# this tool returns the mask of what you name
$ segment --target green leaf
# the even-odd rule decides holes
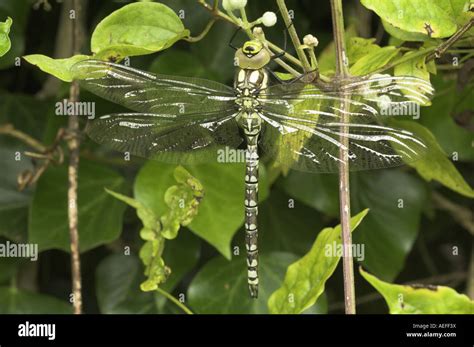
[[[120,60],[127,56],[133,56],[149,54],[163,50],[169,47],[182,38],[189,36],[189,31],[185,29],[180,19],[173,10],[163,4],[151,2],[141,2],[127,5],[114,12],[102,20],[97,26],[92,34],[91,43],[91,50],[98,58],[103,59],[113,58]]]
[[[392,25],[388,22],[382,19],[382,23],[384,28],[391,36],[401,40],[404,41],[425,41],[430,39],[430,37],[426,34],[413,32],[409,32],[398,28]]]
[[[416,57],[416,54],[420,52],[417,50],[411,51],[404,54],[403,58],[410,59],[402,63],[398,64],[394,67],[394,76],[410,76],[419,78],[424,80],[430,83],[430,74],[428,71],[427,66],[425,62],[426,56],[420,56]],[[424,93],[423,89],[419,87],[416,87],[415,90],[405,91],[404,89],[403,93],[408,95],[412,95],[415,97],[420,95],[416,93]],[[429,106],[432,102],[428,101],[421,105],[425,106]]]
[[[49,100],[41,101],[33,96],[25,95],[17,93],[10,93],[0,92],[0,122],[12,124],[16,128],[39,140],[43,139],[44,132],[46,127],[45,125],[49,119],[53,118],[54,112],[54,104],[57,100]],[[24,146],[23,142],[19,141],[14,143],[21,150]],[[11,147],[12,138],[9,138],[7,144]],[[5,136],[5,143],[7,139]]]
[[[247,277],[247,271],[245,259],[245,254],[240,254],[229,261],[221,257],[216,257],[207,263],[194,278],[190,285],[188,292],[188,299],[190,307],[197,313],[208,314],[214,314],[267,313],[266,302],[270,294],[281,285],[283,276],[287,266],[296,259],[295,255],[289,253],[277,252],[273,252],[268,254],[261,254],[259,258],[259,296],[257,300],[250,298],[248,290]]]
[[[354,238],[359,243],[364,244],[372,251],[367,253],[363,263],[378,275],[387,278],[392,278],[403,268],[404,260],[411,248],[417,236],[422,209],[427,197],[423,181],[398,170],[376,170],[351,174],[351,194],[352,210],[356,211],[369,208],[371,212],[360,227]],[[282,183],[287,193],[297,199],[330,216],[339,217],[338,180],[337,175],[315,175],[293,172]],[[404,208],[398,208],[399,199],[403,199]],[[393,187],[389,191],[385,187]]]
[[[26,30],[29,16],[29,12],[32,7],[28,1],[8,0],[2,0],[0,3],[0,19],[2,19],[10,17],[14,19],[14,25],[10,26],[9,39],[11,42],[11,47],[5,55],[0,60],[0,69],[3,69],[11,67],[17,62],[17,58],[23,55],[25,47],[25,42]]]
[[[354,63],[363,57],[370,53],[377,52],[381,47],[374,43],[377,40],[374,38],[351,37],[346,39],[347,55],[350,63]]]
[[[79,168],[78,197],[79,236],[81,251],[86,251],[99,245],[113,241],[119,236],[122,226],[122,216],[126,206],[107,194],[104,190],[104,186],[114,190],[123,190],[124,182],[122,177],[115,172],[103,166],[82,159]],[[38,243],[40,250],[53,249],[60,249],[70,252],[70,244],[67,211],[67,194],[68,178],[67,167],[64,165],[60,167],[51,167],[43,174],[38,182],[30,209],[29,222],[29,242]]]
[[[394,66],[394,76],[411,76],[420,78],[429,81],[430,74],[429,73],[425,61],[426,56],[419,56],[402,63]],[[403,58],[408,58],[415,55],[420,51],[416,50],[415,51],[411,51],[404,54]]]
[[[457,30],[456,19],[451,13],[445,11],[451,0],[439,0],[435,1],[427,0],[387,0],[383,1],[375,0],[361,0],[362,4],[369,9],[372,10],[384,20],[396,28],[412,33],[419,33],[426,34],[431,37],[438,38],[449,37]]]
[[[202,78],[206,78],[216,80],[220,77],[211,71],[208,66],[190,52],[176,49],[172,50],[167,50],[160,54],[153,62],[148,70],[155,73],[182,76],[192,76]]]
[[[474,108],[474,98],[472,98],[474,90],[474,86],[467,86],[462,90],[457,89],[456,82],[454,79],[444,77],[440,76],[432,76],[433,86],[438,91],[433,98],[431,107],[421,108],[421,114],[420,123],[431,131],[440,145],[449,156],[461,160],[470,161],[474,160],[474,152],[472,149],[473,136],[471,131],[456,124],[454,117],[463,112],[468,112]]]
[[[96,289],[100,313],[115,314],[163,313],[164,307],[168,300],[158,293],[140,291],[140,284],[145,278],[143,274],[143,265],[136,255],[113,254],[102,260],[96,271]],[[173,290],[182,279],[196,264],[199,257],[200,245],[199,240],[191,233],[186,230],[179,234],[175,240],[166,243],[163,258],[171,269],[171,273],[167,281],[159,287],[169,292]]]
[[[178,184],[170,187],[166,190],[164,199],[168,209],[161,217],[156,215],[141,203],[134,199],[106,189],[107,192],[120,200],[125,202],[136,209],[137,214],[143,223],[143,227],[140,232],[140,237],[146,241],[140,249],[139,254],[145,267],[146,281],[141,284],[142,291],[155,291],[161,284],[166,282],[171,270],[165,260],[162,256],[165,245],[165,239],[172,240],[176,237],[181,226],[189,224],[198,212],[199,201],[202,197],[202,187],[201,183],[182,167],[178,166],[174,171],[174,177]]]
[[[171,241],[167,241],[162,256],[168,266],[171,270],[171,273],[165,283],[159,287],[169,292],[173,291],[181,280],[197,263],[199,258],[201,245],[198,238],[186,229],[184,229],[179,234],[177,238]]]
[[[474,14],[472,10],[470,10],[470,4],[472,7],[473,1],[471,0],[442,0],[438,1],[438,5],[452,18],[457,22],[458,28],[465,24],[474,17]],[[473,33],[470,30],[469,33]]]
[[[259,208],[258,220],[259,238],[259,249],[263,252],[279,251],[302,255],[306,253],[308,245],[314,240],[315,230],[319,230],[323,227],[323,223],[320,213],[293,199],[277,188],[273,188],[269,198],[264,201]],[[238,238],[243,244],[244,238],[244,230]]]
[[[391,46],[387,46],[376,50],[373,50],[355,62],[350,69],[350,73],[353,75],[363,75],[368,74],[387,64],[388,62],[398,54],[399,50],[398,48]]]
[[[31,261],[23,258],[5,257],[0,257],[0,284],[9,284],[11,280],[17,273],[19,269],[22,264]]]
[[[211,244],[226,257],[230,259],[230,244],[233,236],[243,223],[244,217],[244,164],[232,164],[215,163],[186,168],[188,171],[202,183],[204,196],[199,206],[199,212],[188,227],[196,234]],[[175,166],[153,161],[149,161],[140,171],[135,181],[134,192],[135,198],[145,206],[149,208],[157,215],[163,215],[167,208],[163,197],[168,187],[175,184],[173,173]],[[263,168],[260,166],[262,178],[259,182],[260,186],[260,199],[263,200],[268,195],[268,189]]]
[[[310,251],[303,257],[288,267],[283,284],[280,288],[273,293],[268,301],[268,306],[270,313],[279,314],[299,314],[315,304],[321,294],[323,293],[325,284],[335,270],[341,256],[338,251],[335,255],[332,250],[341,247],[341,226],[339,225],[333,228],[324,228],[318,235]],[[351,232],[358,226],[367,214],[369,210],[365,210],[350,219]]]
[[[338,176],[329,174],[314,174],[296,171],[290,171],[289,175],[282,180],[281,183],[284,190],[291,196],[319,211],[321,211],[332,217],[337,217],[339,214],[339,202],[337,189],[338,185]]]
[[[382,281],[360,268],[360,273],[384,298],[389,308],[390,314],[472,314],[474,311],[474,301],[470,300],[466,295],[460,294],[450,287],[440,286],[401,285],[392,284]]]
[[[332,40],[322,51],[318,58],[319,68],[321,72],[326,75],[333,75],[335,71],[335,46]],[[344,37],[346,42],[346,48],[348,55],[349,64],[352,64],[354,62],[351,56],[349,56],[349,52],[351,52],[352,42],[352,38],[356,37],[357,33],[355,26],[352,25],[346,28]]]
[[[391,280],[402,270],[406,257],[411,250],[417,237],[420,227],[421,214],[427,200],[427,188],[422,180],[407,173],[399,170],[375,170],[351,175],[351,196],[352,210],[356,211],[369,208],[370,213],[359,228],[353,239],[356,244],[364,245],[366,250],[364,259],[361,259],[362,264],[376,274],[384,279]]]
[[[66,302],[47,295],[35,293],[23,290],[20,290],[14,287],[0,287],[0,314],[68,314],[72,313],[72,305]]]
[[[104,259],[97,268],[96,273],[96,290],[98,303],[101,313],[106,314],[133,314],[156,313],[154,303],[153,293],[147,292],[140,291],[140,282],[144,279],[143,274],[143,266],[138,258],[134,255],[113,254]]]
[[[9,17],[8,16],[5,22],[0,22],[0,57],[4,55],[10,50],[11,46],[11,42],[9,37],[10,27],[11,27],[13,22],[11,18]]]
[[[474,197],[474,191],[464,179],[452,162],[446,155],[431,132],[426,128],[418,123],[413,121],[399,121],[391,120],[392,124],[416,134],[424,140],[429,149],[428,155],[421,160],[410,163],[410,166],[414,167],[420,175],[427,181],[436,180],[445,186],[462,195],[469,197]]]
[[[8,146],[1,143],[0,150],[0,172],[2,172],[2,180],[0,180],[0,221],[0,234],[8,238],[17,242],[26,242],[28,206],[31,200],[31,189],[22,192],[18,191],[17,184],[17,179],[18,175],[27,170],[32,170],[32,165],[31,160],[22,154],[25,149],[22,144],[15,148],[10,143]]]
[[[222,21],[217,21],[210,32],[197,44],[193,44],[190,48],[191,54],[201,61],[212,74],[206,78],[214,77],[214,80],[224,83],[233,78],[235,71],[235,66],[233,65],[235,52],[228,47],[227,43],[230,42],[231,37],[235,31],[234,27]]]
[[[71,73],[70,68],[76,63],[90,58],[90,56],[84,55],[76,55],[68,58],[62,59],[54,59],[44,55],[38,54],[34,54],[22,57],[27,61],[32,64],[37,66],[43,71],[49,74],[54,76],[59,79],[66,82],[70,82],[75,78]]]

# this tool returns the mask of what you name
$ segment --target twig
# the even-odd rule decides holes
[[[277,4],[279,8],[282,17],[284,21],[285,26],[287,29],[298,56],[299,60],[303,67],[305,73],[311,72],[311,67],[308,60],[303,48],[300,46],[302,46],[295,28],[290,17],[289,18],[289,13],[284,0],[277,0]]]
[[[428,55],[426,59],[427,62],[436,58],[440,58],[443,53],[450,47],[462,37],[474,24],[474,18],[470,18],[472,19],[468,22],[462,27],[452,36],[435,49],[435,50]]]
[[[350,196],[349,173],[348,148],[348,137],[344,135],[348,134],[348,128],[346,124],[348,121],[346,112],[349,107],[348,97],[345,93],[344,98],[340,105],[342,110],[340,114],[342,126],[341,127],[339,159],[340,159],[339,172],[339,187],[340,209],[343,252],[343,271],[344,293],[345,310],[346,314],[355,314],[355,297],[354,270],[352,254],[352,240],[350,226]],[[342,8],[342,0],[331,0],[331,8],[333,27],[333,31],[336,53],[336,84],[350,76],[347,67],[344,34],[344,24]]]
[[[82,314],[82,288],[81,277],[80,254],[78,226],[78,194],[77,196],[78,184],[79,154],[80,141],[79,138],[79,120],[78,115],[71,115],[68,121],[68,131],[69,135],[68,144],[69,150],[68,183],[68,215],[70,239],[73,300],[74,314]],[[80,50],[80,24],[82,13],[82,4],[77,0],[70,0],[65,4],[76,13],[76,17],[72,21],[73,34],[72,38],[74,54],[78,54]],[[71,84],[69,102],[76,103],[79,99],[79,86],[76,80]]]
[[[206,26],[200,34],[194,37],[191,36],[184,38],[184,40],[189,42],[193,43],[197,42],[201,40],[205,37],[212,27],[216,21],[216,18],[211,18],[211,19],[207,24]]]
[[[454,203],[449,200],[442,195],[436,192],[432,192],[432,198],[436,206],[437,207],[446,211],[450,213],[452,217],[472,235],[474,236],[474,217],[472,211],[468,208]]]
[[[3,134],[11,136],[18,139],[39,152],[43,153],[47,151],[47,147],[40,142],[29,135],[22,132],[14,128],[13,125],[9,124],[5,124],[5,125],[0,126],[0,134]]]
[[[32,137],[31,136],[16,129],[10,124],[6,124],[1,126],[0,127],[0,134],[8,135],[17,139],[36,150],[36,152],[25,151],[24,154],[29,157],[41,160],[41,163],[38,167],[35,163],[35,168],[33,172],[29,170],[24,171],[18,175],[17,180],[19,192],[23,190],[28,186],[35,184],[51,163],[58,164],[62,164],[64,157],[62,149],[60,145],[64,134],[64,129],[60,128],[52,145],[48,147]]]
[[[373,74],[380,73],[395,67],[396,66],[407,61],[426,55],[426,62],[438,58],[443,54],[455,43],[460,40],[463,34],[469,30],[473,26],[474,19],[472,19],[462,27],[452,36],[447,40],[438,46],[436,47],[432,47],[421,50],[410,55],[406,55],[372,72]]]
[[[179,307],[180,308],[187,314],[188,314],[192,315],[193,313],[189,308],[184,305],[178,300],[173,296],[167,292],[162,289],[158,287],[156,290],[161,294],[164,296]]]
[[[237,23],[237,19],[235,19],[219,10],[217,6],[217,1],[215,1],[213,6],[209,5],[206,0],[197,0],[198,4],[199,4],[211,14],[216,20],[219,19],[225,20],[235,26],[242,26]],[[284,69],[296,77],[301,76],[298,72],[280,59],[276,59],[275,62],[281,66]],[[297,58],[286,52],[285,51],[284,57],[294,64],[298,66],[302,66],[302,64]],[[279,53],[284,51],[276,45],[268,41],[265,41],[268,46],[275,52]],[[249,38],[253,39],[251,32],[247,31]]]

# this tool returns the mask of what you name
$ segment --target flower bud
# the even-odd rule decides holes
[[[225,10],[231,12],[229,11],[238,10],[244,8],[247,4],[247,0],[223,0],[222,5]]]
[[[303,40],[303,44],[309,47],[316,47],[319,43],[318,39],[312,35],[311,34],[307,34],[309,35],[304,36]]]
[[[273,12],[267,11],[269,12],[265,12],[261,18],[261,21],[264,26],[269,27],[273,26],[276,24],[277,20],[276,14]]]

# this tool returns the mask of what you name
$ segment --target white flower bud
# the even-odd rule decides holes
[[[316,47],[319,43],[318,39],[312,35],[311,34],[307,34],[309,35],[304,36],[303,40],[303,44],[309,47]]]
[[[270,27],[275,25],[277,21],[277,18],[275,13],[274,12],[266,11],[261,18],[262,24],[267,27]]]
[[[230,12],[231,11],[240,9],[244,8],[247,4],[247,0],[223,0],[222,5],[225,10]]]

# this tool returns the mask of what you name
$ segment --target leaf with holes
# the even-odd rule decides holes
[[[465,295],[457,293],[454,289],[444,286],[401,285],[384,282],[360,268],[360,273],[384,298],[389,308],[390,314],[472,314],[474,311],[474,301]]]

